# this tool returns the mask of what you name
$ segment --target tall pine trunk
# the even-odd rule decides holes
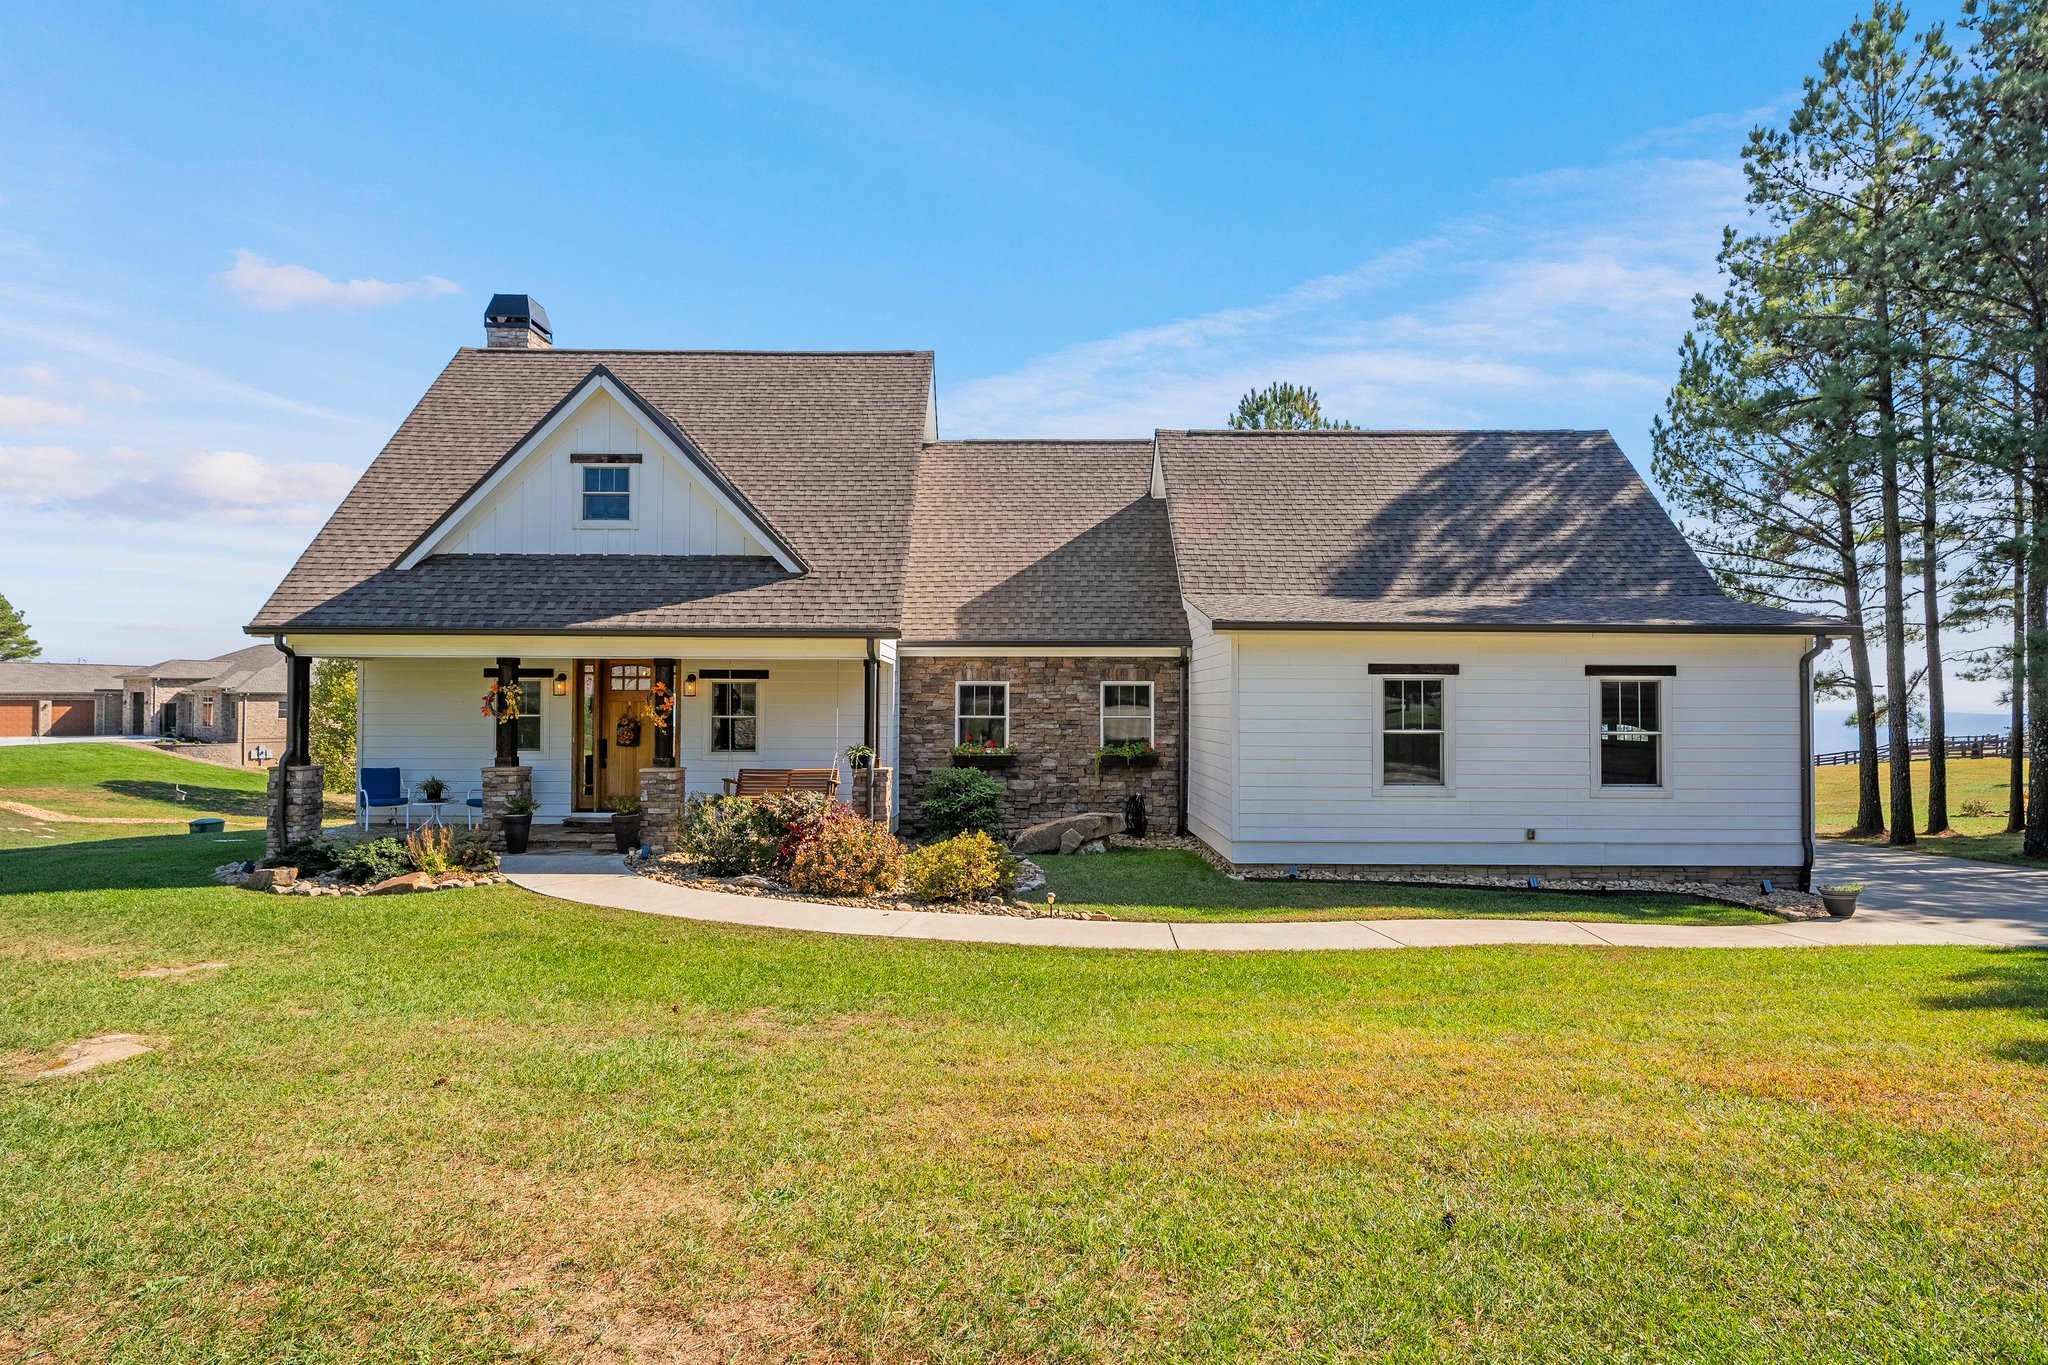
[[[1945,700],[1937,562],[1938,519],[1936,425],[1927,364],[1922,360],[1922,443],[1921,570],[1929,716],[1928,726],[1929,764],[1926,830],[1930,835],[1945,832],[1950,826],[1947,799]]]
[[[1847,621],[1858,732],[1858,813],[1852,835],[1867,836],[1883,833],[1885,825],[1878,772],[1878,748],[1874,681],[1865,628],[1864,591],[1858,559],[1855,519],[1847,480],[1839,482],[1836,501],[1843,568],[1844,603]]]
[[[1878,430],[1883,551],[1882,622],[1886,661],[1887,731],[1890,765],[1889,795],[1891,810],[1888,842],[1899,847],[1916,843],[1911,767],[1910,700],[1908,681],[1899,441],[1892,346],[1894,338],[1887,293],[1880,287],[1876,302],[1880,351],[1875,379]]]
[[[2007,833],[2016,833],[2026,829],[2027,792],[2026,735],[2025,723],[2027,615],[2027,537],[2029,529],[2026,466],[2024,456],[2016,457],[2013,473],[2013,533],[2012,598],[2013,630],[2011,664]]]
[[[2048,764],[2041,761],[2048,752],[2048,535],[2041,534],[2048,525],[2048,339],[2048,311],[2037,307],[2029,320],[2036,338],[2032,353],[2031,416],[2028,559],[2026,592],[2029,629],[2025,653],[2029,787],[2023,853],[2031,858],[2048,858]]]

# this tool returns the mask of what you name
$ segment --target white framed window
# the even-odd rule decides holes
[[[619,464],[587,464],[576,466],[580,474],[581,521],[586,524],[627,526],[633,522],[632,491],[632,465]]]
[[[1449,790],[1449,677],[1440,676],[1380,676],[1379,785],[1384,788],[1440,792]]]
[[[1660,677],[1595,677],[1595,705],[1594,770],[1596,788],[1604,793],[1660,792],[1668,788],[1668,758],[1665,727],[1667,695],[1666,680]]]
[[[1009,685],[1005,682],[958,682],[956,686],[956,747],[970,743],[1002,749],[1009,747],[1008,720]]]
[[[1139,742],[1153,745],[1155,734],[1153,695],[1153,684],[1149,682],[1102,682],[1101,690],[1100,745]]]
[[[539,752],[544,750],[544,732],[543,691],[541,680],[519,680],[520,696],[520,714],[515,724],[517,732],[517,748],[522,751]]]
[[[713,752],[744,753],[758,752],[758,683],[751,681],[734,681],[714,680],[711,684],[711,730],[710,747]]]

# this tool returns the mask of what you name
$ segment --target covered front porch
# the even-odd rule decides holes
[[[744,769],[835,769],[841,798],[886,819],[894,810],[895,641],[854,637],[289,637],[284,644],[301,658],[351,658],[358,661],[357,768],[397,768],[405,791],[434,776],[445,782],[456,800],[483,791],[487,818],[510,790],[527,790],[536,802],[535,823],[543,826],[609,810],[612,800],[661,793],[649,813],[702,793],[718,793]],[[845,751],[863,743],[877,754],[875,779],[856,778]],[[500,685],[517,689],[516,714],[493,715],[491,693]],[[295,685],[307,669],[292,669]]]

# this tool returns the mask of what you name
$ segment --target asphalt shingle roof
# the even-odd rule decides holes
[[[597,623],[605,609],[625,604],[638,629],[677,631],[728,629],[893,633],[901,618],[902,578],[917,461],[925,430],[932,366],[929,352],[839,353],[641,352],[507,349],[459,350],[260,611],[249,629],[374,629],[461,619],[469,629],[551,629]],[[809,573],[750,576],[741,598],[721,598],[690,586],[726,570],[633,557],[516,557],[501,561],[490,585],[479,584],[472,565],[456,573],[428,560],[409,573],[393,569],[417,541],[600,365],[686,434],[808,566]],[[536,597],[550,599],[556,627],[542,626],[531,606]],[[684,595],[664,604],[648,589],[679,585]],[[573,584],[554,581],[572,569]]]
[[[1805,630],[1839,624],[1726,598],[1606,432],[1296,432],[1159,431],[1182,592],[1218,624],[1249,626],[1556,628],[1643,625],[1666,629]]]
[[[926,447],[920,465],[905,591],[903,638],[918,643],[1001,643],[1178,644],[1187,640],[1187,623],[1179,599],[1165,504],[1149,496],[1153,443],[1144,441],[941,441]]]
[[[134,671],[125,665],[25,661],[0,661],[0,696],[25,696],[44,697],[87,693],[101,689],[119,689],[124,677]]]

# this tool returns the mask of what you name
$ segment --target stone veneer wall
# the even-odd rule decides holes
[[[642,808],[642,840],[656,854],[667,852],[674,842],[678,824],[685,806],[686,768],[681,766],[667,767],[648,766],[641,769],[639,775],[639,791]]]
[[[904,656],[901,661],[901,731],[899,756],[904,829],[915,831],[919,795],[934,771],[950,766],[954,737],[956,684],[964,681],[1009,682],[1010,739],[1018,751],[1015,767],[992,773],[1005,787],[1004,820],[1010,831],[1057,817],[1092,811],[1121,811],[1129,793],[1142,793],[1153,832],[1174,833],[1179,821],[1178,767],[1184,729],[1180,663],[1177,657],[988,656],[961,657]],[[1150,681],[1154,688],[1154,742],[1161,758],[1157,768],[1093,772],[1092,759],[1100,744],[1101,684],[1106,681]]]
[[[266,853],[275,854],[282,843],[309,841],[321,837],[324,811],[324,768],[319,765],[285,767],[278,764],[269,770],[267,799],[271,812],[267,826]],[[282,796],[284,804],[281,813],[278,807]]]

